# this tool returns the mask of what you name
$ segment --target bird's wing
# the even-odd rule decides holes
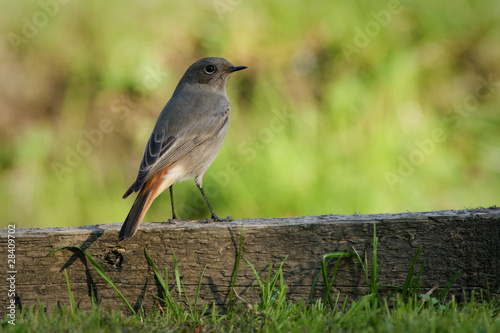
[[[174,163],[184,156],[194,148],[209,139],[218,134],[221,129],[226,125],[229,119],[229,105],[225,99],[214,105],[205,105],[204,107],[212,107],[221,112],[195,112],[186,117],[185,113],[179,112],[171,112],[176,105],[166,105],[164,110],[160,116],[146,146],[136,181],[127,191],[123,197],[127,197],[130,193],[138,191],[148,179],[158,172]],[[194,106],[189,104],[185,107],[189,108]]]
[[[169,136],[164,144],[162,144],[159,154],[154,163],[145,165],[146,167],[150,167],[145,180],[152,176],[161,170],[169,166],[180,159],[196,147],[219,133],[221,129],[225,126],[229,119],[229,110],[223,114],[221,112],[220,114],[208,117],[188,129],[187,131],[176,136]]]

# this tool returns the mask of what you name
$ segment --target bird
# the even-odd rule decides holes
[[[232,73],[248,68],[244,66],[233,66],[227,59],[216,57],[208,57],[197,61],[188,68],[180,80],[171,97],[162,110],[146,145],[136,180],[128,189],[122,197],[126,198],[134,192],[139,192],[123,224],[119,234],[119,241],[134,236],[152,202],[165,190],[169,188],[173,221],[178,220],[174,208],[173,191],[172,187],[174,183],[193,178],[203,197],[211,213],[211,219],[215,221],[222,221],[230,218],[221,218],[216,215],[206,196],[202,187],[202,179],[204,174],[216,157],[223,143],[229,126],[230,106],[226,92],[229,77]]]

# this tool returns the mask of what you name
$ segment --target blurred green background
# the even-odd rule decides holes
[[[218,215],[238,218],[440,210],[494,205],[500,203],[500,2],[495,0],[479,1],[269,1],[261,0],[169,1],[0,1],[0,141],[0,206],[2,226],[15,222],[18,227],[72,226],[124,221],[134,198],[120,199],[136,177],[143,150],[158,115],[187,67],[204,56],[220,56],[249,69],[231,76],[227,92],[232,106],[231,124],[224,146],[204,178],[204,186]],[[184,219],[206,218],[210,215],[193,180],[174,186],[178,215]],[[164,221],[171,217],[168,190],[154,202],[144,221]]]

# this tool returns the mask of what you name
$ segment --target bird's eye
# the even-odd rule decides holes
[[[211,65],[207,65],[204,69],[205,73],[209,74],[213,74],[216,70],[215,66]]]

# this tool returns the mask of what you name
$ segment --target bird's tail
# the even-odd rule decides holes
[[[136,232],[140,225],[147,211],[156,197],[165,189],[172,185],[176,178],[167,177],[169,170],[174,166],[170,166],[157,173],[150,179],[146,181],[140,190],[138,195],[128,215],[123,224],[119,234],[119,241],[123,240],[123,239],[132,237]],[[124,198],[134,191],[135,184],[124,194]]]
[[[136,232],[140,225],[143,219],[145,214],[149,208],[155,197],[151,188],[146,186],[145,186],[139,193],[128,215],[123,224],[119,234],[119,241],[123,240],[123,239],[132,237]]]

